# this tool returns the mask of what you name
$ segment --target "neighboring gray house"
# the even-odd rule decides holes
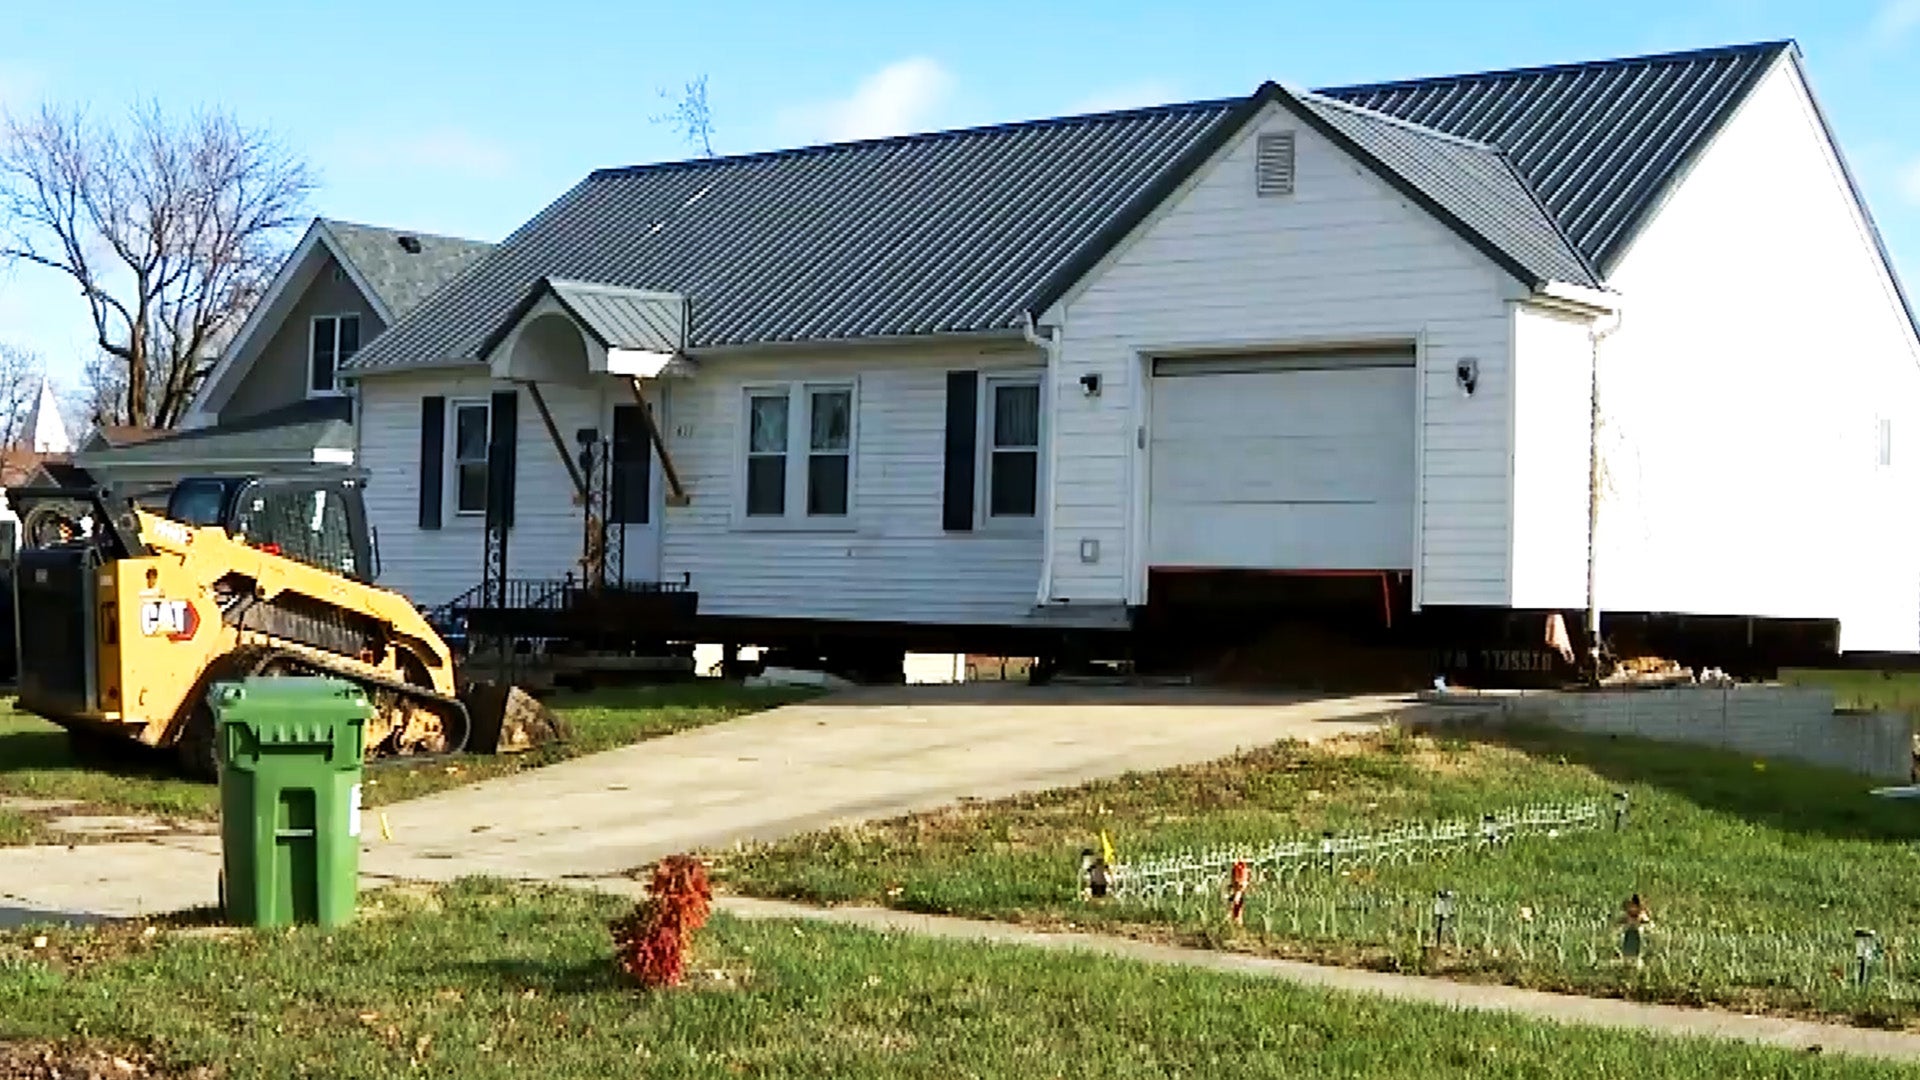
[[[1124,626],[1196,581],[1233,590],[1350,581],[1374,625],[1542,625],[1536,615],[1713,616],[1836,623],[1845,649],[1920,649],[1920,456],[1906,450],[1920,424],[1920,337],[1891,266],[1790,41],[1307,92],[1271,84],[1240,98],[592,173],[353,360],[371,519],[386,539],[386,582],[426,605],[444,604],[481,582],[485,550],[515,579],[556,580],[589,564],[572,443],[587,429],[610,432],[623,579],[688,584],[699,598],[694,640],[775,642],[943,628],[983,651],[1023,627]]]
[[[337,376],[339,365],[481,257],[492,245],[480,242],[316,218],[204,381],[179,431],[135,441],[96,439],[74,456],[98,480],[140,486],[169,484],[182,475],[212,473],[279,474],[340,469],[354,465],[351,398]]]

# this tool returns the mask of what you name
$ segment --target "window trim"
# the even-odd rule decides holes
[[[449,398],[447,402],[447,416],[444,461],[446,476],[445,493],[447,516],[454,518],[483,518],[486,512],[484,504],[478,509],[471,510],[460,508],[459,469],[462,464],[459,454],[459,434],[458,417],[462,408],[478,408],[483,410],[487,419],[487,438],[484,445],[491,450],[493,415],[491,398],[486,397],[472,398]],[[490,464],[488,454],[483,456],[479,463],[484,467]]]
[[[735,529],[793,532],[851,532],[857,530],[860,422],[860,394],[858,377],[761,381],[742,384],[735,409],[738,425],[732,436],[735,480],[731,511]],[[847,513],[840,515],[810,515],[806,512],[812,427],[811,393],[818,391],[843,391],[849,394]],[[782,515],[750,515],[747,511],[748,467],[752,398],[784,392],[788,403],[784,505]]]
[[[339,372],[343,358],[339,354],[339,337],[338,324],[345,319],[353,319],[358,328],[363,331],[365,321],[359,312],[344,312],[315,314],[309,318],[309,330],[305,369],[304,395],[310,399],[347,396],[347,391],[342,387]],[[314,387],[315,368],[318,325],[323,321],[335,322],[333,385],[331,389],[321,390]],[[366,344],[364,337],[356,347],[356,353]]]
[[[1045,369],[1015,369],[1001,371],[983,370],[979,379],[980,391],[976,410],[975,531],[996,534],[1041,532],[1046,496],[1046,449],[1048,434],[1048,381]],[[1038,388],[1035,482],[1035,509],[1032,515],[996,515],[992,513],[993,421],[994,391],[997,387],[1030,385]]]

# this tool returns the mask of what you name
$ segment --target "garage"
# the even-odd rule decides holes
[[[1396,570],[1412,568],[1416,456],[1416,374],[1414,349],[1401,347],[1199,358],[1163,358],[1153,361],[1150,438],[1148,561],[1153,568],[1320,570]]]

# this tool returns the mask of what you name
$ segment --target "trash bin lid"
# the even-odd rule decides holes
[[[328,677],[296,676],[279,677],[269,676],[215,684],[208,698],[221,725],[237,724],[247,726],[262,745],[312,745],[333,743],[339,725],[363,725],[372,714],[372,706],[361,688],[347,681]]]

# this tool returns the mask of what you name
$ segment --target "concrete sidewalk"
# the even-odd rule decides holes
[[[1084,782],[1095,778],[1198,762],[1286,739],[1312,740],[1369,730],[1390,717],[1426,709],[1396,697],[1303,698],[1189,689],[974,686],[858,689],[367,812],[363,838],[363,885],[475,875],[552,880],[610,875],[675,852],[772,839],[827,825],[931,809],[964,798],[992,798]],[[217,900],[217,840],[197,836],[76,847],[0,848],[0,924],[33,918],[129,916],[211,904]]]
[[[793,903],[727,896],[716,898],[716,908],[739,918],[808,920],[886,933],[908,934],[968,942],[1094,953],[1117,958],[1278,980],[1309,987],[1370,995],[1452,1008],[1511,1013],[1561,1023],[1645,1031],[1664,1036],[1728,1039],[1801,1051],[1834,1053],[1920,1063],[1920,1035],[1798,1020],[1533,991],[1503,985],[1455,982],[1441,978],[1392,974],[1209,950],[1177,947],[1100,934],[1040,931],[1009,924],[864,907],[822,908]],[[616,895],[642,896],[641,883],[627,879],[603,879],[589,884]]]

